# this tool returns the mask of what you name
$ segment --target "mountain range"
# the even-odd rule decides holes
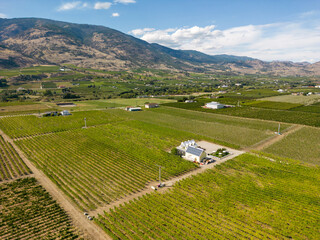
[[[299,63],[279,61],[267,62],[248,57],[243,57],[228,55],[208,55],[197,51],[189,50],[176,50],[153,43],[152,44],[108,27],[83,24],[77,24],[51,20],[47,19],[31,18],[0,19],[0,68],[12,68],[43,64],[53,64],[57,65],[72,64],[79,67],[112,70],[126,70],[139,68],[171,69],[175,70],[192,71],[229,72],[237,74],[261,74],[284,75],[298,75],[303,76],[320,75],[320,62],[312,64],[304,62]]]

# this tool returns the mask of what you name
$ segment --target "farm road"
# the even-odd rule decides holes
[[[85,239],[103,240],[108,239],[106,240],[112,239],[98,226],[92,221],[89,221],[77,207],[72,203],[68,199],[66,195],[54,184],[44,173],[36,168],[33,164],[15,144],[13,140],[6,135],[1,129],[0,133],[6,142],[7,141],[12,144],[14,148],[23,160],[33,173],[33,175],[28,175],[36,178],[39,182],[50,194],[67,213],[71,217],[72,221],[77,228],[84,234]]]

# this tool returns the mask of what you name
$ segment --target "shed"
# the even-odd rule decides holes
[[[205,107],[207,108],[214,109],[220,109],[225,107],[226,106],[217,102],[208,102],[210,103],[206,103]]]
[[[126,107],[125,109],[128,111],[141,111],[141,107]]]
[[[189,146],[186,151],[185,159],[186,158],[188,160],[195,161],[199,163],[202,162],[200,161],[206,157],[206,153],[203,149],[195,147]]]
[[[155,108],[159,107],[159,104],[155,103],[147,103],[146,105],[145,103],[145,108]]]
[[[61,110],[61,115],[63,116],[67,116],[72,114],[67,110],[63,110],[62,112]]]

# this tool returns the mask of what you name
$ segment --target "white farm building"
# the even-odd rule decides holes
[[[207,108],[214,109],[220,109],[225,107],[226,106],[217,102],[208,102],[210,103],[206,103],[205,107]]]
[[[195,147],[189,146],[186,151],[185,156],[186,159],[188,160],[195,161],[199,163],[202,162],[200,161],[206,157],[206,153],[203,149]]]
[[[197,145],[195,141],[196,140],[189,140],[187,141],[181,142],[180,146],[177,148],[184,150],[185,150],[190,146],[197,147]]]

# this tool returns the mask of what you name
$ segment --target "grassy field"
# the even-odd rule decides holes
[[[276,123],[263,121],[251,120],[204,113],[179,109],[160,107],[159,109],[137,112],[128,112],[117,110],[118,114],[123,117],[132,118],[145,122],[156,124],[160,126],[165,126],[174,129],[180,130],[199,135],[212,139],[217,143],[235,148],[238,148],[250,146],[267,138],[273,135],[277,128],[278,124]],[[283,124],[284,129],[288,127],[290,125]]]
[[[295,159],[310,163],[316,164],[320,165],[320,129],[313,128],[309,127],[303,127],[303,128],[294,133],[290,134],[280,141],[268,147],[264,151],[275,154],[281,156]]]
[[[4,180],[12,179],[20,176],[27,175],[32,172],[30,170],[23,161],[17,153],[11,144],[7,142],[0,135],[0,182]]]
[[[113,239],[316,239],[320,239],[319,222],[319,213],[320,169],[315,167],[309,167],[286,161],[272,161],[251,155],[245,154],[218,166],[214,169],[179,182],[165,194],[155,192],[144,196],[129,203],[116,208],[100,216],[96,221]]]
[[[177,145],[183,140],[195,138],[195,135],[188,134],[170,129],[136,121],[129,121],[104,125],[92,128],[69,131],[30,138],[15,142],[26,154],[31,161],[40,169],[59,187],[83,210],[91,210],[143,189],[148,182],[158,180],[158,164],[165,168],[162,175],[163,179],[167,179],[197,167],[194,163],[184,160],[177,156],[165,151]]]
[[[34,178],[25,178],[12,181],[14,182],[0,184],[0,220],[0,238],[3,239],[65,239],[81,239],[76,228],[72,226],[71,221],[67,215],[45,190],[40,186]]]
[[[310,104],[315,103],[320,101],[320,95],[303,96],[285,95],[281,95],[283,96],[278,96],[263,98],[262,100],[268,101],[283,102],[293,103],[307,105],[305,104]]]

